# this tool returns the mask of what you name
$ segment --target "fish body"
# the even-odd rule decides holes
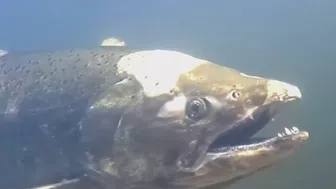
[[[19,185],[39,183],[46,184],[50,182],[55,182],[66,177],[71,177],[81,171],[72,161],[69,154],[73,154],[78,144],[80,128],[79,121],[85,114],[86,109],[91,101],[98,97],[104,90],[104,85],[113,85],[123,80],[116,75],[116,64],[120,58],[131,51],[124,49],[114,49],[113,52],[102,49],[91,50],[63,51],[50,53],[46,52],[33,53],[35,52],[21,53],[11,52],[0,58],[1,70],[0,76],[1,80],[0,104],[1,114],[0,123],[1,144],[0,148],[7,152],[2,156],[1,169],[8,178],[1,179],[0,188],[19,188]],[[48,170],[53,170],[49,174]]]
[[[226,185],[272,164],[295,149],[309,137],[306,131],[299,131],[291,136],[270,138],[255,142],[251,138],[275,116],[278,104],[284,104],[301,99],[301,92],[296,86],[276,80],[247,75],[238,71],[181,52],[166,50],[131,50],[127,47],[109,47],[90,50],[84,49],[49,52],[30,52],[22,53],[10,52],[0,57],[0,132],[1,136],[0,148],[3,153],[0,164],[0,173],[5,176],[0,182],[0,188],[21,188],[46,187],[51,184],[56,188],[69,187],[75,189],[77,184],[83,188],[83,181],[86,188],[116,188],[120,189],[161,188],[206,188],[221,184]],[[261,161],[265,154],[273,155]],[[251,162],[242,166],[241,161]],[[286,144],[288,148],[280,148]]]

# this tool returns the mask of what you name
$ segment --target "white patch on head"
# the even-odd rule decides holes
[[[243,73],[241,73],[239,74],[245,77],[257,79],[264,79],[262,77],[254,76]]]
[[[176,89],[176,84],[180,75],[189,71],[193,69],[202,64],[208,63],[207,61],[200,59],[194,57],[180,52],[175,51],[163,50],[153,50],[149,51],[142,51],[130,54],[124,57],[119,61],[117,66],[119,74],[133,75],[141,84],[143,88],[144,92],[147,96],[157,96],[169,93],[171,89]]]
[[[167,117],[173,117],[181,115],[184,115],[182,114],[185,110],[185,107],[187,102],[187,98],[183,95],[178,95],[180,96],[177,96],[170,101],[166,102],[161,108],[157,114],[158,117],[166,118]]]
[[[258,107],[255,107],[248,109],[245,114],[244,116],[243,114],[242,120],[248,117],[252,120],[254,120],[253,114],[256,110]]]
[[[221,103],[215,98],[211,96],[207,96],[206,98],[210,103],[212,107],[212,108],[219,109],[224,105]]]

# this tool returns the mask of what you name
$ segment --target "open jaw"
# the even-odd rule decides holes
[[[275,134],[274,136],[261,138],[257,136],[257,132],[267,125],[272,120],[276,114],[278,109],[268,106],[257,112],[253,115],[253,119],[247,118],[237,127],[238,129],[232,131],[221,135],[212,143],[208,149],[207,154],[201,166],[193,175],[189,175],[176,180],[175,184],[180,185],[189,185],[199,188],[210,186],[215,186],[212,188],[220,188],[229,185],[254,173],[273,166],[289,156],[302,144],[308,139],[309,135],[307,131],[301,131],[296,127],[285,127],[283,132]]]
[[[236,182],[257,172],[273,167],[288,157],[302,144],[308,139],[309,135],[307,131],[298,131],[296,127],[286,129],[285,133],[279,134],[282,136],[275,136],[252,143],[213,149],[218,151],[209,152],[207,153],[203,166],[192,175],[189,175],[180,179],[175,182],[176,185],[184,185],[193,186],[196,188],[221,188],[226,187]]]
[[[272,136],[268,137],[259,137],[257,133],[263,128],[271,121],[274,121],[274,117],[276,116],[279,111],[281,104],[272,104],[259,110],[252,115],[244,119],[236,128],[217,137],[215,141],[210,145],[208,149],[208,153],[227,153],[228,155],[238,149],[245,149],[247,150],[257,148],[261,146],[265,146],[274,144],[278,141],[288,140],[292,140],[297,137],[301,138],[304,140],[308,138],[308,132],[304,131],[300,131],[298,127],[292,126],[285,126],[282,132],[276,133]],[[305,137],[299,137],[303,135]]]

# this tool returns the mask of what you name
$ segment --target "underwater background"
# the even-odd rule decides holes
[[[283,131],[283,126],[297,125],[300,129],[310,131],[310,138],[307,143],[295,153],[293,157],[288,159],[275,168],[259,173],[240,182],[231,187],[235,189],[317,189],[335,189],[336,161],[336,135],[335,112],[336,102],[335,98],[336,88],[336,1],[330,0],[300,0],[292,1],[288,0],[274,1],[264,0],[244,1],[208,0],[210,1],[192,0],[60,0],[55,1],[39,0],[30,1],[8,0],[0,0],[0,48],[8,51],[25,50],[66,49],[80,47],[98,47],[103,39],[110,37],[116,37],[125,41],[128,46],[138,48],[154,48],[178,50],[220,64],[240,70],[249,74],[279,79],[296,85],[301,89],[303,96],[302,100],[286,110],[272,125],[269,130]]]

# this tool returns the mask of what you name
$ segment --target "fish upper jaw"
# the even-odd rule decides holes
[[[300,99],[302,98],[302,95],[300,89],[296,86],[292,85],[288,83],[283,82],[276,80],[269,80],[267,83],[267,89],[269,102],[271,100],[277,100],[283,102],[288,102]]]

